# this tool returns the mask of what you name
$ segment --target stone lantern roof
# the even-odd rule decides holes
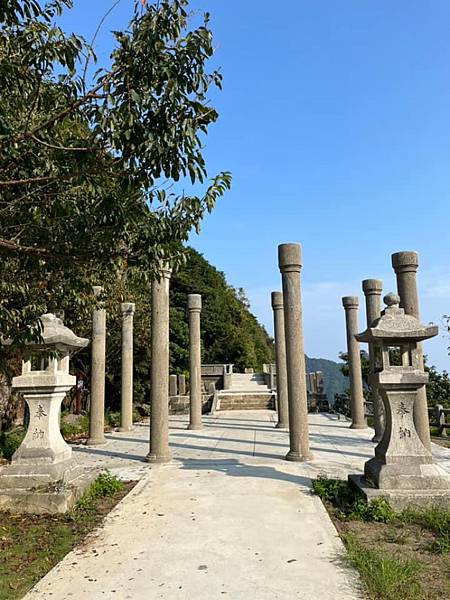
[[[27,342],[26,344],[29,349],[38,350],[58,350],[66,354],[72,354],[89,344],[89,340],[75,335],[73,331],[63,324],[62,320],[51,313],[46,313],[39,317],[42,325],[41,338],[41,342]],[[7,345],[11,344],[10,340],[3,342]]]
[[[372,326],[368,328],[362,333],[357,335],[356,339],[361,342],[365,342],[369,343],[385,341],[392,344],[405,344],[419,342],[433,337],[438,334],[438,327],[435,325],[426,326],[421,324],[417,318],[411,315],[405,314],[405,310],[399,307],[400,299],[398,295],[394,293],[390,293],[384,297],[384,301],[387,307],[383,312],[381,317],[374,322]]]

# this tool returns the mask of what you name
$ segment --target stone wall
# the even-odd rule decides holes
[[[190,400],[189,396],[169,396],[169,414],[174,415],[189,414]],[[202,394],[202,413],[209,413],[212,405],[213,395],[209,394]]]

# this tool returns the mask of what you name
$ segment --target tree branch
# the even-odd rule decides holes
[[[56,254],[45,248],[36,247],[32,246],[23,246],[14,242],[4,239],[0,239],[0,250],[3,249],[9,252],[27,254],[25,255],[36,256],[43,258],[47,258],[55,260],[66,261],[74,261],[79,259],[76,256]]]
[[[0,188],[5,188],[31,184],[36,183],[51,182],[61,180],[67,180],[82,174],[83,173],[74,173],[76,174],[71,174],[51,176],[43,176],[18,180],[0,181]]]
[[[63,174],[52,176],[44,176],[28,178],[18,180],[0,181],[0,189],[32,184],[50,182],[69,180],[76,177],[97,176],[106,174],[110,177],[120,177],[127,174],[123,171],[119,172],[108,171],[103,171],[79,172]]]
[[[88,152],[94,150],[94,148],[86,147],[71,147],[59,146],[48,143],[34,135],[32,135],[32,139],[41,144],[49,148],[54,149],[60,150],[69,151]]]

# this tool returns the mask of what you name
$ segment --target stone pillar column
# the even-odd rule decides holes
[[[201,295],[191,293],[188,297],[189,327],[190,347],[190,422],[187,429],[194,430],[199,430],[203,428],[202,423],[202,405],[201,382],[201,346],[200,317],[202,305],[202,300]]]
[[[359,344],[355,337],[358,333],[358,311],[359,301],[357,297],[346,296],[341,299],[345,310],[347,337],[347,345],[349,368],[352,425],[351,423],[350,428],[354,429],[361,429],[367,427],[364,414],[364,402],[362,378],[361,366],[360,349]]]
[[[375,320],[379,318],[381,314],[381,298],[383,281],[375,279],[367,279],[362,282],[362,288],[365,296],[366,308],[367,327],[370,328]],[[384,413],[383,404],[378,390],[372,383],[371,388],[371,395],[373,403],[374,423],[375,434],[371,441],[380,442],[382,438],[384,429]],[[373,345],[369,343],[369,350],[370,372],[372,375],[375,371],[374,364],[375,359]]]
[[[294,461],[304,461],[312,458],[309,447],[307,398],[305,364],[300,283],[301,257],[301,248],[299,244],[283,244],[278,247],[278,260],[282,278],[286,347],[286,356],[288,388],[290,449],[285,460]]]
[[[92,324],[91,365],[91,387],[90,402],[89,425],[89,437],[86,445],[100,445],[105,443],[104,430],[105,392],[105,364],[106,342],[106,313],[105,309],[97,309],[93,311]],[[94,285],[93,290],[94,296],[97,297],[102,293],[103,287]]]
[[[135,310],[135,304],[131,303],[121,303],[122,321],[122,341],[121,364],[121,424],[120,431],[129,431],[132,429],[133,417],[133,317]]]
[[[276,357],[277,391],[278,419],[277,428],[289,428],[288,392],[286,357],[285,325],[284,320],[283,297],[281,292],[272,292],[271,296],[274,319],[274,329]]]
[[[169,379],[169,289],[171,270],[165,266],[160,273],[160,278],[152,282],[151,347],[151,388],[150,397],[151,407],[150,430],[150,450],[146,458],[147,462],[156,463],[165,463],[170,461],[171,455],[169,447],[169,401],[168,397]]]
[[[178,376],[178,394],[181,396],[185,396],[186,394],[186,380],[185,375],[181,374],[179,375]]]
[[[169,385],[168,392],[170,397],[173,397],[178,395],[178,376],[175,374],[171,374],[169,377]]]
[[[419,307],[416,276],[419,264],[417,252],[411,251],[406,251],[392,254],[392,265],[396,274],[398,293],[400,297],[400,307],[405,309],[405,313],[413,316],[419,319]],[[416,400],[414,406],[414,422],[419,437],[426,448],[431,451],[431,441],[430,437],[428,409],[426,390],[426,386],[422,386],[417,392]],[[420,365],[423,370],[423,358],[422,347],[420,343],[419,350]]]

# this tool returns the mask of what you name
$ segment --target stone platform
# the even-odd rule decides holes
[[[87,489],[95,480],[101,471],[94,467],[88,470],[78,467],[71,470],[64,479],[44,486],[38,486],[31,489],[16,487],[10,489],[0,488],[0,510],[36,514],[62,514],[72,509]]]
[[[75,447],[75,454],[88,465],[105,468],[125,479],[141,479],[139,483],[106,519],[105,523],[83,546],[72,552],[26,596],[27,600],[59,598],[141,600],[215,600],[226,598],[233,600],[333,600],[357,600],[363,597],[354,574],[342,565],[343,546],[320,500],[310,494],[310,478],[322,474],[345,479],[349,473],[362,472],[364,463],[373,453],[372,430],[349,430],[347,422],[322,414],[310,415],[311,449],[315,458],[309,463],[288,463],[283,459],[288,447],[288,433],[275,427],[276,415],[269,411],[235,411],[204,418],[205,428],[201,431],[186,431],[187,417],[171,417],[171,447],[174,459],[167,465],[152,466],[142,461],[148,450],[148,424],[137,425],[132,432],[107,434],[107,444],[98,448]],[[434,446],[435,454],[441,465],[450,471],[450,451]]]

